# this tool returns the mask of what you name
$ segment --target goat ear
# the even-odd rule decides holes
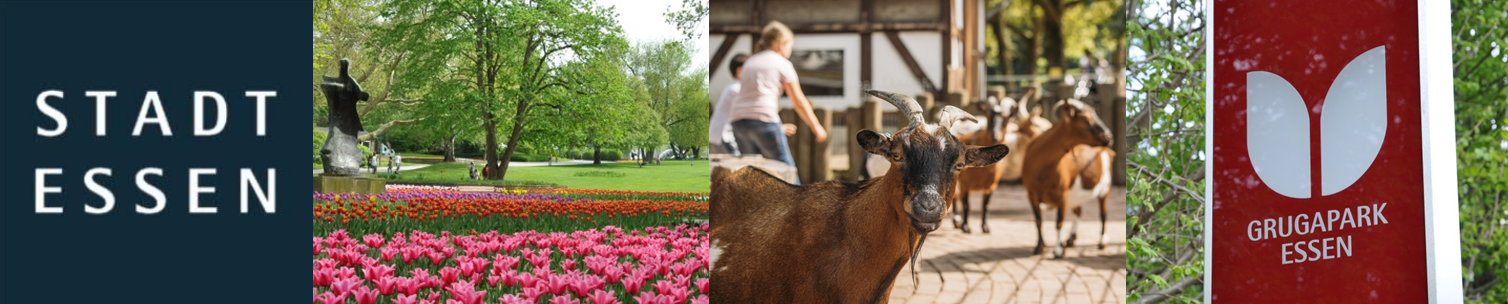
[[[980,167],[992,165],[1000,160],[1009,153],[1009,148],[1003,144],[988,146],[969,146],[965,155],[965,167]]]
[[[867,152],[887,157],[891,150],[892,144],[890,139],[880,134],[870,130],[861,130],[857,135],[857,139],[861,147],[863,147]]]

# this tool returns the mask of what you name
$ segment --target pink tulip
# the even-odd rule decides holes
[[[634,275],[630,275],[622,280],[622,283],[625,288],[625,290],[629,292],[629,294],[638,294],[640,290],[645,282],[645,279]]]
[[[402,294],[411,295],[417,295],[419,289],[423,288],[422,283],[418,280],[410,278],[402,278],[398,284],[398,288]]]
[[[637,302],[641,304],[657,304],[662,302],[659,296],[658,296],[653,292],[643,292],[634,297]]]
[[[347,295],[358,286],[362,285],[361,284],[360,280],[355,278],[349,278],[347,279],[342,279],[338,280],[331,284],[332,290],[337,295],[343,298]]]
[[[347,300],[345,295],[337,295],[327,291],[319,295],[319,301],[324,304],[330,304],[343,303]]]
[[[549,302],[551,304],[580,304],[579,301],[569,296],[563,295],[558,295],[551,298]]]
[[[364,286],[359,286],[351,292],[353,296],[357,302],[357,304],[376,304],[378,294],[377,291],[370,289]]]
[[[567,279],[563,276],[550,276],[547,280],[546,286],[551,294],[556,295],[560,295],[564,294],[567,290],[566,288],[570,285]]]
[[[383,236],[380,234],[369,234],[362,237],[366,245],[371,248],[379,248],[383,246],[384,240]]]
[[[374,282],[377,290],[380,294],[385,295],[391,295],[395,289],[399,282],[399,279],[389,276],[380,278]]]
[[[702,294],[697,297],[692,299],[690,302],[692,304],[709,304],[709,299],[708,295],[704,294]]]
[[[313,271],[313,286],[329,286],[334,280],[334,272],[330,270],[324,269],[317,269]]]
[[[417,304],[417,295],[400,295],[396,296],[392,299],[393,304]]]
[[[542,288],[523,288],[522,291],[525,300],[532,303],[537,302],[540,296],[547,292]]]
[[[513,295],[506,295],[498,299],[500,304],[534,304],[524,299]]]
[[[588,299],[592,304],[621,304],[619,300],[615,296],[612,292],[604,291],[606,290],[598,290],[594,291]]]
[[[445,289],[450,292],[452,299],[457,299],[464,304],[482,304],[482,299],[486,296],[486,291],[476,291],[472,282],[464,281],[456,282]]]
[[[439,271],[441,279],[444,284],[449,284],[457,281],[460,272],[458,269],[451,267],[444,267]]]
[[[707,295],[709,292],[709,278],[702,278],[695,281],[695,285],[698,289],[702,295]]]
[[[539,283],[539,279],[530,274],[524,273],[520,273],[516,279],[520,286],[526,288],[530,288],[534,287]]]
[[[394,267],[386,265],[377,265],[375,266],[367,267],[363,269],[363,274],[366,280],[371,281],[375,281],[378,279],[386,277],[391,277],[394,273]]]
[[[494,256],[493,261],[493,265],[495,269],[501,268],[502,269],[515,269],[519,265],[520,259],[516,257],[506,256],[500,254]]]

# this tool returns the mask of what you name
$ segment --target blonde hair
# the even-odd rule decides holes
[[[756,48],[761,51],[773,48],[777,42],[786,41],[791,41],[793,38],[793,34],[789,28],[779,21],[772,21],[764,27],[759,41]]]

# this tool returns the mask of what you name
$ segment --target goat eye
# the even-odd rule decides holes
[[[964,164],[962,163],[957,163],[959,164],[955,164],[955,170],[960,170],[964,169]]]
[[[891,155],[891,160],[895,162],[900,162],[901,160],[901,156],[899,155]]]

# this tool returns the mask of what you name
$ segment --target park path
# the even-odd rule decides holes
[[[1077,246],[1066,250],[1064,259],[1051,259],[1050,246],[1043,255],[1032,255],[1037,233],[1030,208],[1025,203],[1026,191],[1019,185],[1002,185],[992,198],[990,220],[991,234],[982,234],[978,228],[979,195],[973,196],[972,235],[953,228],[951,219],[945,220],[942,227],[927,238],[919,256],[916,268],[919,285],[913,284],[910,265],[905,266],[897,277],[889,300],[893,303],[1123,303],[1125,299],[1125,231],[1125,188],[1114,187],[1108,205],[1108,241],[1105,250],[1095,248],[1100,229],[1098,205],[1085,205]],[[1053,244],[1052,215],[1044,215],[1044,236]]]
[[[407,163],[402,165],[399,171],[408,171],[415,170],[429,166],[429,164]],[[323,169],[312,169],[314,175],[317,175],[323,173]],[[387,168],[385,167],[379,167],[377,171],[379,173],[383,173],[387,172]],[[365,168],[364,173],[370,173],[371,171]]]
[[[511,162],[509,167],[525,167],[554,166],[577,165],[592,164],[591,160],[567,160],[565,161],[557,161],[552,164],[545,162]],[[399,172],[415,170],[429,166],[431,164],[411,163],[405,162]],[[460,158],[456,160],[460,162],[477,161],[480,166],[480,160]],[[312,169],[314,175],[322,174],[323,169]],[[378,170],[379,173],[387,171],[384,166]]]

